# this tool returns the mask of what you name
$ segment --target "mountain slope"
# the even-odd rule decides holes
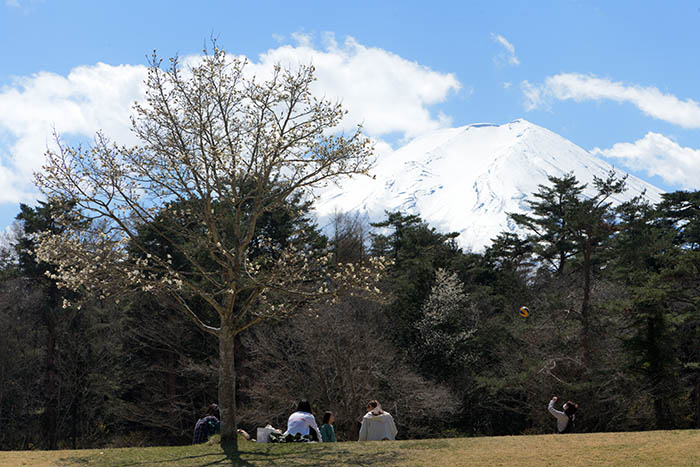
[[[385,210],[418,214],[432,226],[443,232],[459,231],[458,241],[463,248],[480,252],[499,233],[505,230],[520,233],[517,227],[507,216],[506,212],[527,212],[526,199],[537,191],[539,184],[548,185],[547,175],[559,177],[572,172],[580,182],[589,185],[583,194],[594,195],[593,176],[605,178],[613,167],[562,137],[544,128],[521,119],[503,125],[477,124],[431,132],[417,138],[392,153],[379,157],[374,172],[376,179],[364,178],[347,180],[339,187],[328,187],[318,193],[317,212],[322,222],[334,211],[359,211],[367,214],[371,221],[383,219]],[[646,196],[653,204],[660,200],[661,190],[631,175],[628,179],[628,190],[613,201],[625,201],[646,191]],[[626,172],[617,170],[620,177]]]

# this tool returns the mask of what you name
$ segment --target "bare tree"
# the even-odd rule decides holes
[[[341,212],[335,211],[332,216],[331,221],[333,229],[332,240],[333,253],[336,261],[347,262],[361,262],[367,257],[366,246],[369,236],[369,225],[366,218],[358,212],[353,213]]]
[[[365,414],[368,400],[378,399],[395,418],[402,438],[424,437],[433,436],[448,426],[458,407],[458,399],[444,386],[426,380],[401,361],[398,351],[390,344],[388,333],[390,325],[382,315],[378,303],[354,297],[342,300],[330,307],[319,307],[311,318],[295,318],[282,325],[246,334],[244,341],[252,356],[244,364],[254,364],[242,389],[246,401],[241,409],[243,420],[252,428],[270,423],[283,429],[299,398],[309,398],[318,417],[326,410],[334,411],[336,432],[341,440],[356,440],[359,430],[359,419]]]
[[[132,127],[142,145],[131,148],[117,146],[99,134],[92,148],[70,147],[58,141],[59,150],[47,152],[44,172],[36,174],[37,184],[49,198],[73,199],[79,211],[92,221],[88,229],[40,237],[37,258],[56,264],[55,278],[62,287],[86,290],[106,297],[124,286],[167,294],[201,329],[217,336],[219,344],[219,403],[222,415],[222,444],[236,444],[234,337],[262,320],[287,316],[312,302],[333,298],[340,285],[366,287],[377,279],[383,261],[374,258],[363,264],[331,264],[331,255],[300,243],[277,244],[255,229],[262,214],[283,206],[290,197],[349,174],[366,174],[371,165],[372,147],[359,128],[350,135],[330,135],[345,113],[339,104],[314,97],[309,89],[314,77],[313,67],[303,66],[294,71],[276,67],[268,81],[246,76],[244,61],[229,56],[214,43],[213,52],[205,52],[198,64],[184,69],[175,57],[165,69],[154,53],[146,80],[146,103],[136,104]],[[251,243],[266,254],[250,255]],[[216,316],[214,324],[206,316]]]

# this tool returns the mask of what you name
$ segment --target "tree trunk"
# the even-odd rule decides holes
[[[582,342],[584,357],[584,365],[586,370],[590,370],[591,358],[589,337],[590,339],[590,325],[589,321],[590,307],[591,275],[591,251],[592,247],[589,235],[586,239],[584,254],[583,272],[584,276],[583,297],[581,309],[582,333]]]
[[[653,405],[656,425],[655,429],[669,429],[669,424],[667,423],[668,417],[668,410],[665,403],[664,398],[659,396],[655,394],[653,396]]]
[[[565,264],[566,258],[566,253],[562,251],[559,255],[559,266],[558,264],[556,275],[559,277],[563,277],[564,273]]]
[[[58,418],[57,413],[56,375],[55,360],[56,338],[57,333],[55,319],[51,314],[53,309],[45,310],[44,321],[46,325],[46,345],[45,364],[44,387],[45,404],[44,411],[42,418],[42,426],[44,434],[45,448],[49,450],[57,449],[57,422]]]
[[[693,428],[700,428],[700,378],[696,377],[696,381],[694,393],[694,400],[695,404],[694,411],[694,421]]]
[[[220,358],[219,369],[218,403],[221,417],[221,445],[226,449],[230,449],[237,450],[236,394],[235,351],[235,334],[232,319],[222,319],[221,327],[218,333]]]
[[[172,409],[173,405],[176,398],[176,356],[174,351],[171,348],[168,352],[168,362],[167,385],[167,389],[168,401]]]
[[[78,424],[79,400],[80,396],[78,392],[75,397],[71,409],[71,431],[72,449],[77,449],[77,440]],[[80,391],[80,386],[77,390]]]
[[[649,364],[647,371],[651,382],[651,395],[653,403],[656,427],[658,429],[666,429],[669,427],[668,420],[668,408],[666,402],[668,395],[664,387],[668,374],[668,369],[664,357],[664,343],[662,337],[664,330],[663,314],[658,305],[653,311],[653,315],[647,319],[647,361]]]

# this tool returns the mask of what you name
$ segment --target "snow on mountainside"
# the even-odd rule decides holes
[[[502,231],[521,233],[518,228],[507,216],[506,212],[528,212],[528,206],[525,201],[541,184],[548,185],[547,175],[559,177],[572,172],[580,182],[588,184],[586,195],[594,195],[593,176],[605,178],[613,166],[547,129],[521,119],[503,125],[475,124],[457,128],[437,130],[423,135],[387,155],[380,156],[374,169],[375,180],[364,177],[345,180],[340,187],[332,186],[319,191],[316,209],[321,225],[335,211],[343,212],[356,211],[365,212],[371,221],[384,220],[384,211],[398,211],[419,215],[430,225],[442,232],[459,232],[458,243],[467,250],[481,251]],[[660,201],[661,189],[630,175],[627,181],[628,190],[613,201],[625,201],[646,191],[646,197],[653,203]],[[621,177],[624,171],[615,169]]]

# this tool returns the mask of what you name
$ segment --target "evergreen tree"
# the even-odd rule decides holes
[[[573,232],[569,224],[573,212],[580,200],[581,194],[586,186],[580,184],[573,174],[567,174],[560,178],[552,176],[548,176],[549,185],[538,185],[538,193],[533,193],[534,200],[527,200],[531,210],[532,214],[523,214],[509,213],[510,217],[518,224],[528,230],[528,237],[533,247],[533,251],[539,260],[551,271],[559,276],[563,275],[568,259],[575,255],[577,251]]]
[[[677,427],[678,403],[682,391],[679,377],[680,365],[674,313],[674,302],[678,297],[678,285],[669,272],[674,269],[680,252],[673,247],[672,242],[677,232],[657,220],[658,213],[653,207],[638,199],[622,205],[617,209],[621,222],[620,231],[615,240],[616,259],[613,271],[614,276],[624,284],[628,298],[620,302],[624,312],[631,324],[631,334],[623,338],[631,359],[631,369],[639,378],[639,390],[634,392],[640,397],[647,396],[651,401],[653,412],[653,423],[656,428],[666,428]]]
[[[393,299],[386,309],[391,320],[393,337],[397,345],[406,352],[410,353],[419,339],[415,324],[422,318],[421,305],[429,295],[438,268],[449,269],[450,263],[460,256],[461,252],[454,241],[458,233],[440,234],[415,215],[406,215],[398,212],[388,213],[386,221],[370,224],[377,229],[389,229],[388,233],[372,233],[372,254],[385,256],[395,259],[388,272],[385,285],[390,292]]]
[[[612,196],[623,192],[626,188],[626,178],[619,179],[613,170],[605,180],[594,176],[594,183],[597,193],[592,198],[584,198],[582,193],[586,186],[579,184],[574,175],[567,175],[563,178],[549,177],[551,186],[540,186],[538,192],[534,195],[538,200],[530,202],[533,215],[511,214],[512,219],[529,231],[528,238],[532,244],[537,259],[542,261],[542,266],[555,274],[559,280],[568,274],[577,284],[581,293],[579,317],[581,324],[581,342],[585,368],[590,370],[592,363],[592,345],[591,296],[594,269],[600,262],[596,255],[601,253],[612,237],[615,230],[615,219],[610,200]]]
[[[692,422],[695,427],[700,426],[700,322],[698,318],[700,314],[700,191],[689,192],[681,191],[661,195],[663,199],[658,208],[658,222],[672,229],[675,233],[673,242],[677,247],[677,260],[668,273],[668,278],[674,282],[677,286],[674,296],[674,311],[673,322],[676,326],[676,340],[678,344],[678,355],[682,368],[681,373],[689,394],[692,418]]]
[[[596,264],[600,265],[600,261],[594,255],[599,254],[608,246],[616,229],[615,212],[611,209],[612,203],[609,197],[626,191],[626,176],[620,179],[612,170],[605,180],[594,176],[594,184],[597,190],[597,194],[591,198],[578,200],[569,219],[569,229],[572,233],[572,238],[576,242],[581,264],[582,287],[582,295],[580,309],[580,317],[582,325],[582,341],[585,368],[590,370],[592,361],[592,348],[591,339],[594,333],[592,331],[591,302],[592,280]]]
[[[17,261],[8,264],[8,270],[14,270],[3,282],[1,307],[2,317],[12,338],[4,341],[6,348],[15,348],[14,361],[19,360],[21,367],[6,381],[3,374],[0,392],[16,400],[9,407],[10,417],[2,422],[10,436],[0,441],[5,448],[39,447],[51,449],[67,446],[75,448],[92,444],[105,438],[106,428],[110,423],[109,408],[103,402],[112,394],[113,380],[105,368],[113,368],[118,359],[112,351],[113,337],[119,335],[115,310],[106,310],[97,303],[86,302],[82,309],[64,306],[64,294],[60,293],[52,277],[57,272],[49,264],[36,261],[33,254],[36,233],[46,231],[61,232],[67,223],[76,222],[68,216],[72,203],[40,202],[36,208],[21,205],[16,224],[19,228],[12,257]]]
[[[685,191],[677,191],[675,192],[662,194],[662,201],[658,206],[659,213],[661,222],[674,229],[676,233],[674,240],[675,244],[691,250],[700,250],[700,191],[689,192]]]
[[[33,256],[34,244],[33,234],[47,230],[55,234],[60,233],[64,228],[57,222],[57,218],[67,213],[71,207],[41,202],[36,209],[21,203],[17,220],[22,221],[24,234],[17,244],[17,250],[19,262],[19,269],[24,278],[30,282],[32,287],[42,291],[42,300],[33,311],[37,314],[38,321],[45,331],[45,339],[43,373],[43,412],[41,424],[43,447],[47,449],[57,449],[59,435],[59,379],[57,367],[57,356],[58,326],[63,314],[62,297],[54,281],[46,276],[56,272],[48,263],[37,262]]]

